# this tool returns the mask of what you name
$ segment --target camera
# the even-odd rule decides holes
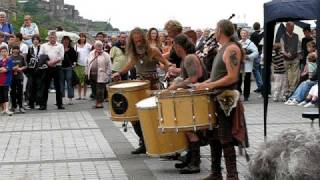
[[[244,50],[245,50],[246,55],[248,55],[252,53],[253,53],[253,51],[249,49],[245,48]]]

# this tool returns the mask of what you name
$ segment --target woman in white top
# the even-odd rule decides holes
[[[31,47],[32,44],[32,39],[33,35],[39,35],[39,31],[38,26],[34,23],[32,23],[32,19],[30,15],[26,15],[24,18],[24,23],[21,28],[20,31],[20,32],[23,36],[24,43]]]
[[[85,82],[85,67],[87,63],[87,59],[90,53],[92,46],[88,43],[86,41],[86,35],[83,33],[81,33],[79,34],[80,38],[75,46],[75,50],[76,50],[78,54],[78,58],[76,68],[75,66],[75,71],[78,77],[79,77],[80,83],[78,86],[78,95],[79,97],[75,100],[86,100],[86,97],[87,85]],[[83,98],[81,93],[83,88]]]
[[[241,37],[241,40],[239,41],[245,51],[246,54],[244,62],[244,68],[245,69],[241,70],[245,72],[240,73],[240,75],[238,83],[238,90],[242,93],[241,87],[242,83],[242,78],[243,74],[241,73],[245,73],[244,85],[244,89],[243,93],[244,97],[244,101],[248,101],[250,95],[251,83],[251,74],[253,69],[253,65],[254,59],[258,57],[259,53],[257,48],[253,42],[248,38],[249,33],[248,29],[244,28],[245,29],[242,29],[240,33]]]

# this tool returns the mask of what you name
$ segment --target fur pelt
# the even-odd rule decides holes
[[[290,129],[281,133],[281,135],[261,146],[255,155],[253,155],[249,164],[249,173],[247,179],[252,180],[320,180],[320,132],[305,132],[300,130]]]
[[[216,98],[221,108],[224,112],[226,116],[230,116],[230,114],[233,108],[235,108],[239,99],[240,95],[239,91],[235,90],[226,90],[216,96]]]

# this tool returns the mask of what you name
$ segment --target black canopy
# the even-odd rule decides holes
[[[274,0],[264,4],[264,27],[265,31],[264,36],[264,63],[265,75],[263,80],[264,82],[266,92],[270,87],[271,62],[272,58],[272,50],[274,39],[274,32],[275,26],[277,22],[289,21],[306,20],[317,20],[316,27],[317,37],[316,37],[318,53],[317,69],[318,79],[320,80],[320,35],[320,0]],[[264,135],[266,139],[267,133],[267,121],[268,99],[268,94],[269,93],[264,93]],[[318,97],[320,97],[320,90],[318,92]],[[320,109],[318,106],[319,114],[320,118]],[[320,89],[319,81],[318,82],[319,87]]]

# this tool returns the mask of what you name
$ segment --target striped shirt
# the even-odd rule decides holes
[[[283,53],[281,52],[276,52],[274,51],[272,55],[272,62],[274,70],[274,73],[277,74],[283,74],[285,73],[284,58]]]

